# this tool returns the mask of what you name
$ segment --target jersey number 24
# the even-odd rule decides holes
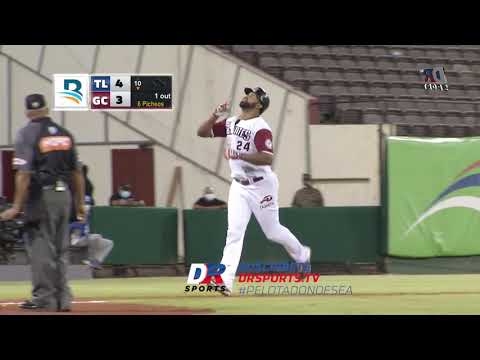
[[[238,141],[237,143],[237,147],[235,148],[239,151],[242,150],[242,145],[244,150],[248,151],[250,146],[250,143],[248,142],[246,142],[244,146],[243,146],[243,142],[242,141]]]

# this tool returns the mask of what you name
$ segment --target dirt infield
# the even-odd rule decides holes
[[[195,309],[183,307],[146,305],[129,303],[116,303],[108,301],[92,300],[73,301],[71,312],[64,313],[35,310],[26,310],[18,308],[19,302],[4,302],[0,303],[0,315],[190,315],[211,314],[215,311],[211,309]]]

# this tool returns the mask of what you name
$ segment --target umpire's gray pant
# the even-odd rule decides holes
[[[50,309],[63,308],[71,308],[72,294],[67,281],[68,252],[70,244],[69,227],[69,221],[72,197],[69,191],[59,192],[52,190],[43,190],[37,209],[41,211],[40,222],[35,226],[29,229],[26,244],[26,248],[31,262],[32,280],[33,286],[32,299],[36,304],[43,305]]]

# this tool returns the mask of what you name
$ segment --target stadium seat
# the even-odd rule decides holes
[[[350,55],[343,55],[337,57],[337,61],[338,65],[345,69],[354,68],[358,68],[358,66],[355,60],[355,57]]]
[[[362,122],[362,111],[359,109],[348,109],[342,112],[341,123],[348,124],[361,124]]]
[[[419,124],[423,123],[423,119],[422,114],[420,111],[414,110],[406,110],[404,113],[404,118],[406,123],[411,124]]]
[[[471,111],[461,112],[462,119],[462,123],[469,126],[473,126],[476,125],[479,114],[477,112]]]
[[[306,69],[312,68],[316,68],[318,66],[317,63],[317,59],[313,56],[307,55],[305,55],[299,58],[299,63]]]
[[[328,46],[312,46],[312,49],[317,56],[320,55],[329,55],[331,54],[330,50]]]
[[[424,123],[431,126],[434,125],[440,125],[444,124],[442,113],[438,111],[432,110],[427,110],[424,112],[423,121]]]
[[[387,123],[393,124],[397,124],[404,123],[404,118],[403,113],[399,110],[397,110],[391,109],[387,111],[386,118]]]
[[[474,98],[480,96],[480,85],[476,84],[472,84],[468,85],[465,85],[465,95],[471,98]]]
[[[429,49],[427,48],[425,52],[425,56],[426,58],[430,58],[432,62],[438,62],[438,61],[442,62],[442,58],[443,60],[445,58],[444,54],[441,50],[433,49]]]
[[[389,52],[387,48],[383,46],[371,46],[370,49],[370,53],[371,55],[380,56],[385,55],[389,55]]]
[[[410,128],[410,135],[414,137],[425,137],[429,136],[429,127],[425,125],[412,125]]]
[[[351,81],[350,84],[350,93],[353,95],[369,95],[370,93],[367,82],[363,80],[357,80],[355,81]]]
[[[406,57],[402,57],[402,58],[397,57],[395,60],[396,64],[396,68],[401,70],[404,71],[413,70],[417,70],[418,72],[418,69],[416,65],[416,62],[410,58]]]
[[[357,56],[357,63],[360,68],[365,71],[368,70],[373,69],[377,69],[375,57],[366,55],[361,55],[363,56]]]
[[[335,97],[335,105],[337,110],[345,111],[346,110],[351,108],[355,105],[354,101],[354,97],[352,95],[342,94],[336,94]]]
[[[419,71],[415,70],[401,70],[401,80],[404,82],[413,84],[417,83],[419,84],[423,84],[424,82],[423,76],[421,75]]]
[[[393,96],[398,97],[408,94],[407,89],[404,85],[403,82],[396,81],[392,81],[390,87],[390,92]]]
[[[333,57],[329,55],[322,55],[321,57],[320,55],[317,63],[322,67],[325,68],[341,68],[341,67]]]
[[[374,81],[376,82],[372,82],[370,86],[370,93],[374,94],[378,96],[388,96],[390,95],[389,88],[389,84],[390,83],[386,82]]]
[[[347,69],[344,73],[344,78],[348,81],[362,81],[364,80],[363,75],[362,77],[363,71],[360,69]]]
[[[292,82],[296,79],[301,78],[303,78],[303,71],[290,69],[289,70],[285,70],[283,74],[284,80],[288,82]]]
[[[322,72],[324,71],[316,70],[307,70],[304,72],[305,78],[305,79],[309,81],[310,83],[314,84],[316,80],[328,80],[326,73]]]
[[[282,57],[285,56],[291,56],[296,54],[293,48],[289,45],[273,45],[272,47],[272,51]]]
[[[356,56],[359,56],[370,55],[369,49],[367,46],[357,45],[353,45],[355,46],[351,46],[351,53]]]
[[[286,56],[279,56],[280,62],[285,68],[301,68],[303,67],[299,59],[296,57],[292,55],[284,55]]]
[[[312,46],[304,45],[294,45],[296,46],[292,46],[292,50],[297,54],[300,56],[304,56],[306,55],[311,56],[315,56],[316,52],[310,47]]]
[[[461,72],[460,74],[459,72],[460,81],[464,84],[476,84],[477,82],[477,78],[475,73],[473,72]],[[448,76],[446,80],[450,80]]]
[[[410,134],[410,125],[404,124],[398,124],[396,127],[396,135],[399,136],[409,136]]]
[[[275,53],[272,48],[272,45],[253,45],[252,47],[259,55],[260,56],[274,56],[275,54]]]
[[[279,62],[277,58],[269,56],[261,56],[259,59],[259,67],[263,69],[272,75],[280,78],[282,75],[283,71],[283,67],[281,63]]]
[[[455,109],[462,112],[475,112],[477,109],[477,104],[473,102],[457,102],[454,107],[454,109]]]
[[[376,58],[376,65],[378,68],[387,70],[390,69],[395,69],[397,68],[396,61],[394,60],[392,56],[380,56]]]
[[[364,123],[376,124],[380,124],[384,122],[384,117],[381,110],[377,108],[368,108],[364,110],[363,119],[364,119]]]
[[[377,108],[378,106],[375,95],[364,94],[360,94],[362,95],[354,95],[352,102],[354,103],[356,108],[359,108],[365,110],[368,108]]]
[[[448,126],[446,125],[432,125],[434,126],[430,126],[430,136],[433,137],[437,137],[442,138],[447,136],[448,134]]]
[[[475,60],[479,59],[479,55],[477,51],[472,49],[466,49],[462,51],[463,58],[470,60]]]
[[[347,94],[351,93],[348,91],[348,82],[344,80],[340,79],[334,79],[330,84],[330,88],[333,94]]]
[[[350,55],[352,54],[351,50],[351,46],[339,45],[333,45],[335,46],[331,46],[331,52],[339,55],[341,54]]]
[[[325,71],[325,77],[331,80],[337,79],[341,79],[344,80],[344,72],[339,69],[329,68]]]
[[[414,58],[424,58],[425,56],[425,50],[421,48],[414,47],[410,47],[408,50],[408,56]]]
[[[454,126],[457,125],[462,124],[462,113],[458,111],[454,110],[451,110],[444,113],[444,123],[450,126]]]
[[[480,126],[476,125],[475,126],[471,126],[470,129],[470,136],[475,137],[480,137]]]
[[[327,81],[327,85],[323,84],[320,84],[310,85],[308,91],[311,94],[315,96],[329,95],[331,94],[330,89]]]
[[[466,126],[449,126],[448,129],[448,137],[459,138],[461,138],[469,136],[469,128]]]
[[[363,73],[364,78],[368,81],[370,82],[379,81],[383,81],[383,73],[381,70],[377,69],[366,69]]]
[[[233,45],[232,48],[233,52],[239,57],[248,62],[254,64],[256,63],[257,55],[257,53],[254,48],[250,45]]]
[[[398,69],[387,69],[389,70],[385,70],[383,74],[384,80],[388,82],[395,82],[402,81],[401,76],[401,71]]]
[[[462,53],[459,49],[451,47],[446,47],[444,50],[444,56],[450,59],[458,58],[462,57]]]

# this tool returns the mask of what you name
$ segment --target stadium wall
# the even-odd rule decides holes
[[[378,125],[310,125],[310,144],[311,172],[317,188],[323,193],[326,206],[380,206],[380,143],[381,136]]]

